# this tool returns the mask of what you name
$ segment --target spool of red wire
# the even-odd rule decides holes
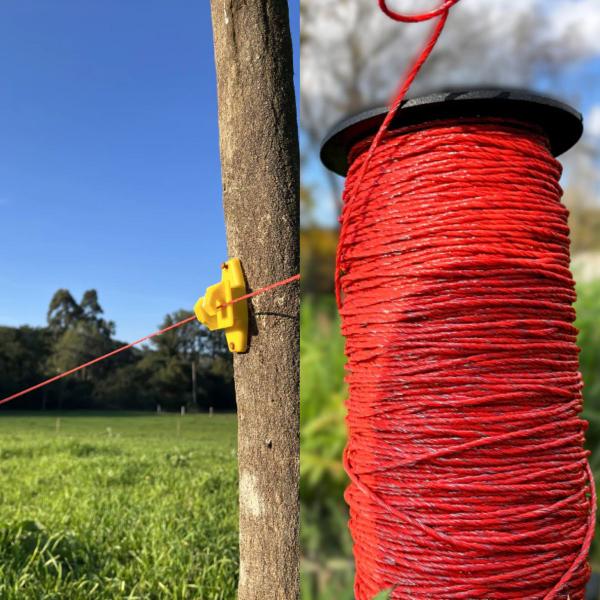
[[[579,418],[582,401],[573,307],[574,285],[569,269],[568,212],[561,202],[560,165],[554,157],[574,143],[581,133],[581,122],[572,109],[544,98],[489,90],[433,96],[408,102],[398,113],[361,173],[373,136],[385,115],[383,111],[370,112],[337,128],[322,147],[324,164],[347,176],[339,251],[342,325],[348,360],[348,442],[344,459],[351,482],[346,492],[356,564],[355,597],[366,600],[383,590],[393,589],[393,599],[583,599],[589,568],[586,560],[594,529],[596,500],[583,442],[586,422]]]

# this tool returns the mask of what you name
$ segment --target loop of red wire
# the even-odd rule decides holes
[[[340,280],[344,301],[340,310],[348,360],[348,441],[344,461],[352,482],[346,491],[356,562],[355,598],[364,600],[393,587],[393,599],[582,599],[590,570],[586,560],[594,530],[596,498],[583,444],[586,422],[579,418],[582,401],[573,307],[574,285],[570,269],[567,211],[561,203],[560,164],[552,157],[546,136],[524,124],[480,119],[433,123],[389,133],[375,148],[370,139],[353,148],[344,197],[343,230],[339,253],[346,270]]]
[[[389,8],[387,4],[387,0],[378,0],[379,6],[385,15],[396,21],[408,23],[423,22],[434,18],[448,12],[459,0],[445,0],[438,8],[428,12],[413,14],[408,14],[395,11]]]

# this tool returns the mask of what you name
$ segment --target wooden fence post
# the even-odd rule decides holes
[[[218,88],[220,141],[224,205],[229,257],[241,258],[250,290],[295,275],[299,269],[299,155],[288,8],[286,0],[211,0]],[[251,339],[249,351],[234,358],[236,395],[238,408],[238,444],[240,508],[240,565],[239,600],[293,600],[299,597],[299,555],[298,540],[299,518],[299,286],[295,282],[253,299],[250,320]]]

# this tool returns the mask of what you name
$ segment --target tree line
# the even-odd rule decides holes
[[[196,322],[159,335],[150,343],[126,351],[16,400],[1,408],[21,410],[62,410],[83,409],[106,410],[156,410],[158,404],[164,410],[179,410],[182,405],[189,410],[235,410],[232,358],[221,330],[213,332]],[[67,289],[59,289],[52,298],[47,313],[47,325],[43,327],[16,327],[0,326],[0,399],[118,348],[126,343],[115,339],[115,323],[105,319],[96,290],[87,290],[78,303]],[[178,310],[165,316],[161,329],[192,315],[190,311]]]

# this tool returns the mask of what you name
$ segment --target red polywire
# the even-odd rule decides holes
[[[446,13],[456,4],[461,0],[446,0],[442,2],[438,8],[427,12],[414,14],[404,13],[390,9],[387,0],[378,0],[379,6],[382,11],[385,15],[398,22],[411,23],[421,22],[433,19]]]
[[[560,165],[550,152],[548,139],[541,131],[524,123],[481,118],[427,123],[390,132],[375,147],[369,138],[353,148],[345,190],[339,251],[342,330],[346,338],[348,395],[346,466],[351,482],[346,492],[356,565],[355,598],[365,600],[390,587],[394,599],[582,599],[590,570],[586,560],[595,524],[596,497],[583,443],[587,423],[579,417],[582,401],[573,307],[574,283],[569,268],[568,212],[561,202]]]
[[[281,286],[289,284],[295,281],[299,281],[301,277],[300,273],[290,277],[266,286],[264,287],[236,298],[228,302],[221,305],[223,307],[234,304],[243,300],[250,299],[271,290]]]
[[[385,0],[379,0],[379,5],[385,14],[396,20],[407,22],[418,22],[430,20],[439,17],[432,30],[430,35],[422,49],[410,66],[406,75],[403,79],[391,103],[390,108],[372,141],[365,161],[363,161],[362,169],[357,178],[356,186],[361,189],[374,152],[385,137],[389,129],[390,124],[400,108],[410,87],[432,52],[445,26],[451,8],[461,0],[445,0],[438,10],[414,15],[406,15],[392,11],[388,8]],[[340,276],[343,270],[338,246],[338,251],[336,259],[335,284],[336,301],[341,305],[342,299],[340,293]],[[341,219],[340,237],[346,237],[345,227],[347,222]]]
[[[28,388],[18,392],[0,400],[0,405],[5,404],[29,393],[39,389],[93,365],[112,357],[146,341],[196,320],[196,316],[193,315],[178,322],[151,334],[145,336],[131,343],[122,346],[106,354],[89,361]],[[300,273],[293,276],[258,289],[252,292],[234,299],[222,305],[223,307],[234,304],[243,300],[249,299],[281,286],[291,283],[300,279]]]

